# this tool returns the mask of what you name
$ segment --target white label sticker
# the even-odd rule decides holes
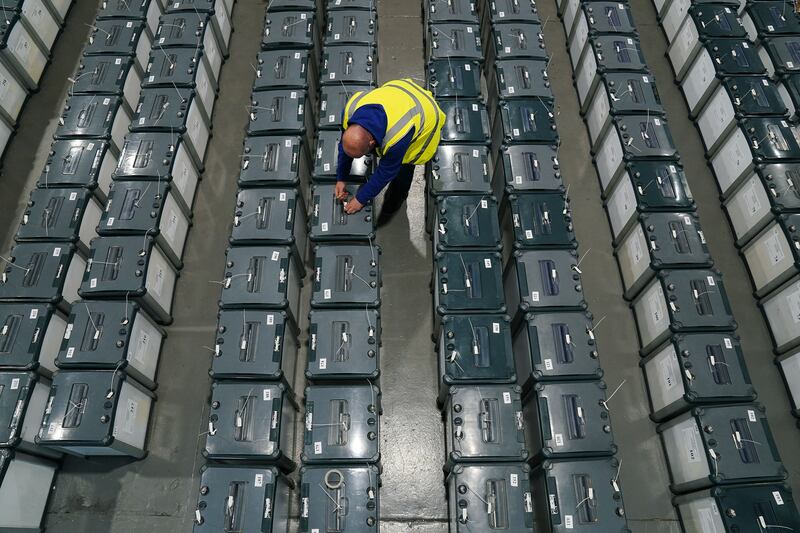
[[[53,257],[59,257],[61,253],[61,249],[60,247],[56,247],[53,251]]]
[[[666,358],[659,361],[659,369],[664,385],[667,389],[671,389],[677,386],[677,378],[675,374],[673,360],[669,358]]]
[[[512,401],[510,392],[503,392],[503,402],[506,404],[511,404],[511,400]]]
[[[323,166],[324,171],[326,172],[330,171],[331,167],[330,163],[324,163]]]
[[[121,430],[129,434],[134,434],[134,427],[136,423],[136,420],[138,408],[138,401],[131,399],[129,399],[127,403],[127,407],[124,414]]]
[[[38,310],[37,308],[33,308],[30,310],[29,319],[34,319],[38,318]]]
[[[532,301],[535,302],[539,302],[540,300],[540,296],[539,291],[532,291],[531,296]]]
[[[331,298],[331,289],[324,289],[323,294],[323,298],[326,299],[326,300]]]
[[[75,349],[74,347],[70,347],[67,349],[66,358],[72,358],[74,355]]]
[[[665,313],[662,304],[662,299],[661,295],[657,292],[649,296],[648,302],[651,315],[653,322],[657,324],[662,321],[665,317]]]
[[[467,26],[466,30],[468,34],[469,33],[473,33],[473,28],[471,26]]]
[[[714,286],[716,285],[715,280],[713,276],[707,276],[707,281],[709,286]]]
[[[319,369],[321,370],[325,370],[327,367],[327,359],[325,358],[320,358],[319,363]]]
[[[485,258],[484,261],[484,265],[486,269],[490,269],[492,266],[492,262],[490,258]]]
[[[329,227],[327,222],[322,222],[321,225],[321,231],[324,232],[328,232]]]
[[[484,199],[483,198],[480,202],[480,205],[482,209],[484,209],[488,208],[488,201]]]
[[[733,347],[733,345],[731,339],[726,337],[725,339],[724,337],[724,344],[726,349],[732,349]]]
[[[510,475],[510,485],[513,487],[517,487],[519,482],[518,474],[513,473],[511,474]]]
[[[322,452],[322,445],[321,441],[317,441],[315,442],[314,443],[314,454],[321,454]]]
[[[754,410],[747,410],[748,420],[751,422],[757,422],[756,414]]]
[[[20,378],[13,378],[11,382],[11,390],[16,390],[19,388]]]
[[[109,227],[113,226],[115,219],[115,217],[109,217],[107,221],[107,227]]]
[[[271,256],[271,260],[274,261],[278,261],[280,257],[280,252],[276,250],[272,252]]]
[[[795,323],[800,323],[800,289],[787,295],[787,304],[791,315]]]
[[[259,487],[259,488],[263,486],[263,482],[264,478],[263,474],[260,474],[260,473],[255,475],[254,484],[255,487]]]
[[[700,448],[698,441],[698,431],[696,427],[682,429],[682,436],[687,456],[687,461],[691,463],[696,463],[701,461]]]
[[[545,360],[544,358],[544,363],[545,369],[549,371],[553,370],[553,363],[551,358],[546,358]]]
[[[479,109],[479,108],[478,104],[472,104],[471,108],[473,112],[477,112]]]
[[[692,222],[691,217],[688,216],[684,216],[683,218],[685,226],[692,226]]]
[[[572,515],[566,515],[564,516],[564,520],[565,528],[568,529],[573,529],[573,519]]]
[[[262,400],[265,401],[269,401],[272,399],[271,390],[270,388],[264,388],[262,391]]]
[[[528,239],[528,240],[533,239],[534,235],[532,230],[525,230],[525,238]]]
[[[564,443],[563,434],[559,433],[558,433],[554,435],[554,440],[557,447],[563,447]]]
[[[784,501],[779,491],[773,491],[772,494],[776,504],[781,506],[784,505]]]
[[[473,149],[472,153],[472,157],[474,158],[478,158],[479,156],[479,150],[475,149]]]
[[[90,281],[90,288],[96,288],[97,284],[97,278],[91,278]]]
[[[500,332],[500,323],[496,322],[493,322],[492,325],[492,330],[494,334],[499,334]]]
[[[785,253],[782,244],[782,235],[777,225],[775,226],[766,237],[764,241],[767,256],[772,265],[776,265],[785,259]]]
[[[71,192],[69,196],[69,201],[75,201],[77,198],[77,193],[75,192]]]
[[[465,71],[471,71],[471,65],[469,64],[465,64],[464,67]]]

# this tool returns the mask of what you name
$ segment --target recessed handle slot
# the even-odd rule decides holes
[[[559,277],[555,263],[551,260],[538,260],[543,290],[547,296],[555,296],[559,294]]]
[[[139,206],[139,202],[142,197],[143,190],[138,187],[136,188],[130,188],[126,190],[122,204],[122,207],[118,218],[121,220],[131,220],[134,218],[136,211]]]
[[[486,481],[485,490],[485,501],[487,506],[488,522],[491,529],[507,529],[509,526],[508,519],[508,497],[505,479],[492,479]]]
[[[568,423],[569,435],[571,440],[577,440],[585,438],[586,434],[586,426],[585,413],[582,405],[581,398],[577,395],[572,394],[562,395],[566,417]]]
[[[699,315],[704,316],[713,315],[713,307],[709,295],[709,289],[705,280],[691,280],[690,285],[695,303],[696,310]]]
[[[83,152],[83,147],[79,146],[72,146],[64,156],[61,161],[61,175],[75,175],[78,169]]]
[[[254,395],[248,394],[237,399],[236,408],[234,414],[234,440],[238,442],[249,442],[253,441],[254,437],[253,433],[254,429],[254,405],[257,399]]]
[[[87,311],[87,321],[85,325],[80,348],[81,352],[87,352],[94,351],[97,349],[104,330],[105,313],[102,313]]]
[[[224,509],[225,511],[225,518],[224,533],[241,533],[243,524],[242,519],[244,505],[242,501],[246,493],[244,482],[230,482],[228,492],[225,501]]]
[[[350,323],[346,321],[334,321],[332,324],[332,341],[331,345],[337,347],[331,359],[336,362],[344,362],[349,360],[352,342]]]
[[[499,403],[497,398],[482,398],[480,401],[480,408],[479,419],[481,430],[482,440],[486,443],[494,443],[499,442],[500,438],[499,431],[499,425],[497,422],[499,419]]]
[[[717,385],[726,385],[732,383],[729,367],[725,357],[724,351],[720,345],[708,345],[706,348],[707,359],[712,378]]]
[[[14,348],[17,335],[23,319],[22,315],[15,314],[7,316],[2,328],[0,331],[0,353],[6,354],[11,352]]]
[[[328,428],[328,445],[333,446],[344,446],[348,444],[348,435],[351,425],[351,417],[349,413],[348,404],[347,400],[341,400],[338,399],[329,401],[330,417]]]
[[[758,443],[753,440],[753,436],[749,426],[749,421],[745,418],[735,418],[730,420],[730,425],[734,444],[738,451],[741,461],[746,464],[755,464],[760,462],[759,456],[756,446]]]
[[[255,360],[256,349],[258,345],[260,328],[260,323],[256,321],[248,321],[244,323],[239,345],[239,362],[253,363]]]
[[[573,475],[573,481],[576,497],[576,501],[579,502],[576,508],[576,512],[579,522],[585,524],[597,522],[597,501],[595,497],[591,476],[583,474]]]
[[[86,405],[89,389],[88,384],[76,383],[72,385],[69,396],[69,405],[66,411],[62,424],[62,428],[74,428],[80,426]]]
[[[673,243],[674,249],[678,254],[691,254],[692,252],[686,229],[683,223],[676,221],[669,221],[668,226]]]
[[[536,153],[534,152],[523,152],[522,156],[524,167],[524,175],[525,181],[532,182],[537,182],[541,180],[541,171],[540,162]]]
[[[152,159],[155,141],[151,140],[147,140],[140,142],[134,158],[133,167],[136,168],[144,168],[150,165]]]
[[[349,292],[352,288],[352,282],[354,270],[354,265],[352,256],[346,255],[338,255],[336,258],[336,292]]]
[[[247,281],[246,288],[248,293],[257,293],[261,292],[261,284],[264,267],[267,259],[265,256],[255,256],[250,258],[247,274]]]
[[[120,270],[120,264],[122,260],[124,248],[118,245],[113,245],[108,247],[105,260],[103,264],[103,269],[101,277],[102,281],[110,281],[117,280]]]
[[[26,272],[23,278],[22,287],[33,287],[37,285],[47,259],[48,254],[44,252],[39,252],[32,254],[26,266]]]
[[[570,364],[574,362],[574,354],[572,338],[569,326],[563,323],[555,323],[551,325],[554,341],[554,345],[557,359],[560,364]]]
[[[79,128],[85,128],[89,126],[92,122],[93,117],[98,104],[97,102],[93,100],[88,104],[83,107],[78,113],[78,117],[75,125]]]

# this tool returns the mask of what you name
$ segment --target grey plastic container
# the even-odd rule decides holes
[[[259,531],[263,533],[277,533],[285,529],[285,525],[289,520],[289,510],[294,482],[280,473],[276,467],[254,466],[204,465],[201,469],[200,489],[193,528],[193,533],[204,533],[236,528],[242,531]]]
[[[609,410],[606,406],[606,384],[602,381],[563,382],[558,381],[536,383],[523,400],[527,441],[532,453],[532,460],[534,464],[546,459],[584,457],[614,455],[617,450],[612,433]]]
[[[311,382],[320,382],[334,380],[341,382],[360,382],[377,378],[380,373],[381,329],[381,318],[378,310],[370,309],[312,309],[309,314],[309,335],[305,376]]]
[[[171,314],[175,287],[179,273],[150,235],[144,236],[122,236],[98,237],[92,241],[88,260],[78,294],[85,299],[124,300],[138,303],[159,324],[166,325],[172,322]]]
[[[525,316],[522,323],[513,336],[513,347],[519,383],[526,394],[538,382],[553,380],[596,380],[602,378],[603,372],[598,359],[598,350],[591,313],[570,311],[564,312],[530,313]]]
[[[379,259],[381,251],[379,247],[370,243],[322,244],[314,246],[311,304],[312,308],[332,308],[365,307],[376,308],[380,306],[381,273]]]
[[[255,246],[229,247],[226,253],[226,266],[221,282],[223,288],[221,292],[220,307],[224,309],[249,309],[282,310],[286,312],[288,321],[296,328],[299,322],[300,293],[305,273],[295,261],[290,248],[286,246]]]
[[[54,375],[47,402],[48,406],[42,419],[36,443],[64,453],[81,457],[105,456],[141,459],[147,454],[146,439],[152,405],[156,396],[133,380],[127,378],[123,371],[81,371],[60,371]]]
[[[337,385],[312,385],[305,389],[305,411],[303,445],[301,455],[301,459],[305,465],[328,464],[356,464],[361,465],[377,463],[380,459],[379,445],[380,441],[381,392],[378,387],[366,381],[344,387]]]
[[[718,485],[780,481],[786,478],[788,474],[781,461],[763,407],[759,404],[740,404],[723,406],[698,407],[657,427],[665,452],[671,478],[670,488],[678,494]]]
[[[283,245],[292,248],[293,261],[297,263],[300,269],[304,271],[308,240],[308,224],[304,198],[293,188],[259,188],[257,189],[240,189],[237,195],[233,226],[229,240],[232,246],[244,245],[248,246],[259,245]]]
[[[291,391],[282,383],[268,383],[256,381],[222,382],[214,381],[211,387],[211,403],[205,447],[202,452],[203,456],[213,461],[270,464],[287,473],[296,469],[294,460],[296,421],[298,414],[298,408]]]
[[[56,369],[55,361],[59,345],[67,327],[67,315],[50,304],[24,303],[2,303],[0,309],[0,351],[3,355],[0,365],[1,370],[34,371],[49,377]]]
[[[530,533],[534,532],[533,499],[532,490],[529,479],[530,467],[524,463],[511,463],[507,464],[467,464],[454,466],[445,478],[450,513],[449,522],[451,533],[463,533],[496,529],[504,529],[521,533]],[[486,502],[494,502],[491,506]]]
[[[220,380],[228,379],[278,381],[293,385],[296,370],[299,345],[298,332],[295,326],[287,320],[287,315],[284,311],[244,310],[223,310],[219,312],[212,361],[209,373],[213,379]]]
[[[531,477],[532,490],[535,497],[536,527],[538,531],[551,531],[555,533],[566,533],[570,531],[614,533],[629,533],[619,480],[621,464],[615,457],[593,459],[547,460],[533,470]]]
[[[642,355],[647,355],[674,333],[705,332],[715,331],[728,332],[736,329],[737,324],[732,314],[728,298],[719,272],[712,269],[687,269],[683,270],[660,270],[656,277],[636,298],[631,304],[638,327]]]
[[[299,520],[299,531],[304,533],[331,529],[351,533],[371,533],[377,530],[379,521],[381,480],[379,467],[374,465],[364,465],[342,466],[333,465],[329,466],[305,466],[300,469],[300,494],[301,512]]]
[[[479,386],[453,386],[448,389],[443,409],[445,421],[445,447],[447,452],[446,471],[452,471],[457,464],[516,462],[526,461],[530,456],[526,445],[525,424],[522,411],[521,389],[517,386],[487,384]]]
[[[334,197],[336,185],[324,183],[312,185],[311,197],[309,238],[314,242],[375,240],[375,223],[372,202],[367,203],[358,213],[351,215],[347,214],[344,208],[345,203]],[[345,189],[349,196],[354,196],[360,187],[356,184],[346,183]]]

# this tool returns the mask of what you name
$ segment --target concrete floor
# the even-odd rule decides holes
[[[157,403],[153,413],[148,458],[138,462],[65,459],[46,523],[49,532],[113,533],[190,531],[194,511],[209,389],[209,349],[215,327],[219,286],[208,282],[221,276],[234,198],[247,101],[254,73],[251,64],[257,52],[266,1],[240,0],[236,3],[231,56],[223,67],[211,141],[184,258],[186,266],[177,285],[173,323],[162,352]],[[384,286],[382,291],[383,345],[381,386],[383,390],[381,532],[446,532],[447,509],[441,468],[444,461],[443,428],[435,403],[437,369],[430,337],[430,251],[423,225],[423,178],[417,174],[406,211],[380,232]],[[559,157],[570,194],[582,254],[586,298],[597,320],[607,317],[597,330],[602,362],[610,388],[625,383],[609,405],[622,460],[621,477],[631,529],[635,532],[679,532],[667,487],[668,475],[653,423],[649,422],[645,388],[639,367],[634,320],[625,302],[600,197],[598,181],[589,157],[588,139],[577,106],[562,27],[555,14],[555,0],[539,0],[551,62],[549,70],[559,107],[557,119],[560,136],[567,140]],[[663,55],[666,46],[649,1],[631,2],[649,64],[654,72],[698,205],[709,246],[725,276],[753,380],[770,414],[770,421],[796,492],[800,489],[800,458],[795,453],[799,435],[789,415],[786,395],[772,360],[769,338],[719,204],[714,179],[705,165],[700,142]],[[41,171],[67,89],[64,79],[73,72],[99,0],[79,0],[73,9],[42,83],[42,90],[31,98],[21,118],[22,125],[8,150],[0,180],[7,192],[0,196],[0,244],[8,251],[29,191]],[[401,77],[423,78],[423,48],[420,0],[378,0],[380,81]],[[299,354],[298,369],[305,365],[305,353]],[[302,371],[297,384],[302,391]]]

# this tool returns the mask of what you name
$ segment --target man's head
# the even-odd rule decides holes
[[[342,147],[345,153],[352,158],[359,158],[371,152],[376,147],[376,142],[373,136],[364,128],[357,124],[351,124],[344,132],[341,139]]]

